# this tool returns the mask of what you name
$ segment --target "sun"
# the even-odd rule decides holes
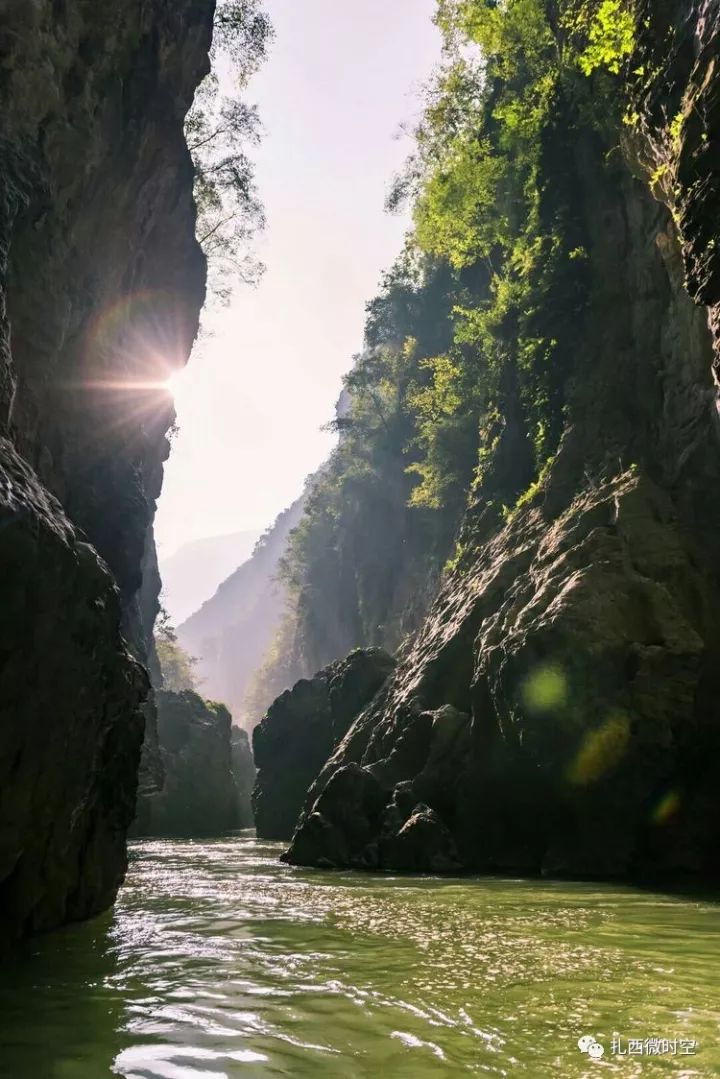
[[[171,396],[175,396],[182,382],[183,372],[182,370],[174,371],[164,379],[161,384],[163,389],[165,389]]]

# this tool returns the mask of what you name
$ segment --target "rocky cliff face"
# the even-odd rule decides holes
[[[258,837],[269,839],[289,839],[292,835],[310,785],[320,769],[358,715],[383,685],[394,667],[394,659],[380,649],[357,649],[342,661],[329,665],[310,679],[303,679],[277,699],[253,732],[253,750],[258,772],[252,801]]]
[[[3,936],[44,928],[90,914],[111,902],[125,869],[124,836],[133,813],[147,683],[136,659],[145,660],[146,620],[157,594],[141,595],[143,567],[152,563],[150,530],[173,409],[157,382],[188,357],[204,293],[205,265],[195,240],[191,165],[182,126],[196,86],[207,70],[214,0],[121,0],[111,6],[83,0],[1,0],[0,17],[0,563],[10,591],[0,621],[0,801],[0,897],[5,914]]]
[[[584,309],[567,313],[581,342],[565,384],[565,427],[559,448],[536,488],[504,519],[480,497],[466,519],[459,556],[419,634],[378,700],[358,718],[314,783],[287,860],[307,864],[436,869],[459,863],[468,868],[581,875],[619,875],[683,872],[718,873],[720,722],[720,587],[716,551],[720,514],[720,451],[716,379],[720,270],[717,242],[718,187],[720,15],[717,3],[641,5],[643,33],[635,61],[656,74],[635,103],[639,122],[605,140],[593,131],[566,141],[560,112],[554,130],[544,132],[541,190],[569,189],[588,255],[590,277]],[[659,131],[679,110],[672,164]]]
[[[158,731],[165,777],[162,790],[140,800],[138,818],[134,830],[136,835],[174,837],[215,836],[232,829],[251,824],[241,810],[248,802],[254,773],[247,737],[233,746],[230,714],[223,705],[206,701],[193,692],[174,693],[161,691],[156,694],[158,717]]]

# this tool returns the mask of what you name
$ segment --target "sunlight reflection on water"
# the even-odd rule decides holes
[[[133,845],[131,871],[113,915],[31,943],[12,969],[0,977],[1,1074],[16,1079],[93,1079],[112,1074],[130,1079],[182,1079],[287,1076],[440,1076],[457,1074],[589,1077],[594,1075],[707,1077],[720,1075],[720,1004],[716,987],[720,956],[720,918],[715,904],[600,885],[525,881],[379,877],[294,870],[277,863],[278,847],[245,836],[213,842],[142,842]],[[612,1031],[639,1038],[659,1036],[696,1039],[699,1051],[693,1057],[610,1057]],[[606,1056],[597,1064],[578,1050],[577,1039],[588,1032],[605,1044]]]

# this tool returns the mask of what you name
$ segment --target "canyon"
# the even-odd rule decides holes
[[[126,871],[128,829],[144,835],[205,835],[247,825],[253,771],[246,737],[232,733],[229,711],[254,735],[259,773],[253,799],[259,836],[287,841],[286,863],[311,867],[444,873],[464,871],[579,877],[716,876],[720,833],[717,534],[720,528],[720,425],[717,400],[720,258],[717,249],[720,17],[717,1],[443,3],[438,17],[457,65],[429,103],[405,186],[413,208],[413,241],[369,304],[364,349],[353,363],[335,421],[337,448],[242,566],[177,631],[181,643],[199,662],[205,684],[175,692],[163,687],[153,636],[161,587],[152,528],[175,411],[165,381],[190,356],[205,296],[207,263],[196,237],[195,173],[184,129],[196,90],[210,70],[214,0],[121,0],[111,8],[82,0],[0,2],[0,552],[5,598],[0,624],[0,936],[6,941],[88,917],[111,906]],[[196,768],[218,777],[209,802]],[[475,48],[488,66],[471,67]]]
[[[720,247],[720,0],[368,0],[361,5],[244,0],[0,0],[0,1070],[14,1079],[183,1076],[549,1074],[585,1079],[595,1065],[655,1079],[676,1067],[701,1079],[720,1075],[717,902],[720,825]],[[407,161],[386,188],[389,217],[373,222],[366,204],[387,122],[431,38],[438,47],[427,83],[413,90]],[[369,265],[385,267],[374,295],[364,295]]]

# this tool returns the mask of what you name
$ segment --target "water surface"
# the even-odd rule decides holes
[[[211,842],[144,842],[133,844],[130,875],[112,915],[31,942],[0,974],[0,1074],[11,1079],[186,1079],[252,1077],[434,1077],[458,1075],[561,1077],[643,1076],[720,1077],[720,908],[712,903],[612,886],[489,879],[402,878],[294,870],[277,863],[278,847],[246,836]],[[678,1042],[675,1054],[618,1056],[611,1053],[613,1031],[623,1040],[655,1038]],[[578,1051],[580,1036],[592,1035],[606,1050],[599,1063]]]

